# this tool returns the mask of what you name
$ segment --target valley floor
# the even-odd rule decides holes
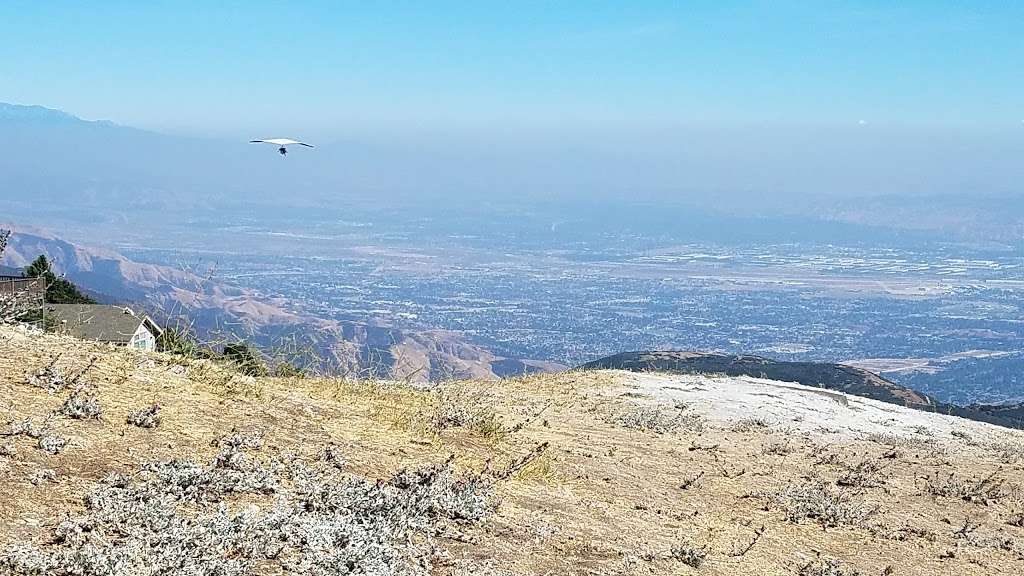
[[[449,382],[427,389],[386,382],[355,382],[331,379],[252,379],[212,364],[0,328],[0,517],[0,556],[28,543],[45,552],[70,545],[53,536],[63,518],[84,513],[83,498],[111,472],[130,474],[149,463],[184,457],[204,462],[217,458],[216,440],[233,431],[257,432],[263,440],[256,457],[318,462],[327,446],[342,452],[345,475],[384,481],[402,467],[443,463],[452,457],[455,470],[494,485],[494,511],[483,519],[448,518],[430,530],[435,547],[414,568],[430,574],[720,574],[868,575],[1017,574],[1024,572],[1024,433],[804,387],[754,379],[577,371],[492,382]],[[75,419],[66,406],[76,387],[103,408],[99,419]],[[158,404],[160,425],[148,429],[125,423],[130,413]],[[227,495],[223,505],[266,506],[264,495]],[[46,390],[47,376],[32,378],[51,363],[65,374],[61,383]],[[256,563],[254,573],[288,573],[280,564]],[[26,418],[36,424],[35,434],[24,432]]]

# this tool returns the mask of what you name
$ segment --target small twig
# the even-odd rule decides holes
[[[958,530],[954,532],[954,537],[967,539],[976,530],[981,527],[981,523],[973,523],[970,516],[966,516],[963,525]]]
[[[706,474],[703,470],[695,476],[691,478],[684,479],[679,488],[683,490],[686,490],[692,487]]]
[[[726,478],[732,479],[737,478],[743,475],[747,472],[747,468],[741,468],[738,472],[734,471],[730,471],[727,467],[722,467],[721,471],[723,476]]]
[[[741,548],[738,548],[734,542],[733,548],[729,555],[733,557],[742,557],[752,549],[762,537],[766,529],[767,528],[763,525],[756,529],[755,530],[754,535],[751,541]]]
[[[494,478],[498,480],[507,480],[513,475],[527,466],[531,462],[543,454],[549,448],[549,442],[545,441],[535,447],[528,453],[522,457],[512,462],[502,471],[494,475]]]
[[[68,381],[69,386],[72,386],[78,383],[78,382],[88,371],[94,367],[98,359],[98,356],[93,356],[87,365],[73,377],[70,379]]]
[[[720,447],[720,444],[700,445],[694,439],[688,449],[690,451],[707,451],[711,452],[718,451]]]

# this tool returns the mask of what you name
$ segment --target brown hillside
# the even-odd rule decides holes
[[[0,525],[0,556],[26,558],[26,543],[45,553],[73,550],[82,535],[54,537],[63,519],[87,513],[83,500],[111,471],[131,475],[149,463],[185,458],[205,463],[226,452],[223,437],[233,431],[262,433],[262,447],[245,452],[255,459],[305,463],[317,471],[326,467],[325,447],[341,452],[343,478],[381,480],[365,489],[412,492],[407,480],[390,480],[397,469],[442,463],[453,455],[454,474],[494,486],[496,507],[486,516],[432,513],[429,525],[399,535],[426,552],[413,558],[409,573],[452,574],[750,574],[849,575],[1018,574],[1024,571],[1024,435],[982,424],[787,384],[777,392],[801,398],[785,419],[764,417],[753,407],[740,419],[695,400],[667,402],[636,374],[604,371],[543,375],[498,382],[452,382],[429,391],[384,383],[313,379],[251,379],[214,365],[0,328]],[[848,418],[926,418],[914,433],[825,434],[806,424],[817,408],[849,411]],[[192,517],[217,509],[263,512],[273,504],[274,492],[238,490],[182,505],[182,514]],[[683,376],[656,381],[662,393],[677,387],[700,399],[701,390],[775,386],[769,381]],[[251,552],[239,547],[228,552],[244,573],[288,574],[290,548],[278,556],[250,561]],[[73,419],[63,407],[76,387],[82,400],[96,400],[103,413],[98,419]],[[86,368],[76,383],[50,391],[29,382],[53,360],[65,383]],[[125,423],[130,413],[158,403],[161,423],[151,430]],[[241,470],[233,447],[217,470]],[[294,475],[279,486],[277,496],[299,482]],[[32,435],[18,425],[30,418],[36,427]],[[55,381],[44,373],[36,384]],[[104,541],[115,546],[124,534]]]

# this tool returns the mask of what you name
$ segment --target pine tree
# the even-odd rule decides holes
[[[49,303],[68,304],[96,304],[94,300],[80,291],[77,286],[65,279],[56,275],[52,270],[50,262],[45,255],[41,255],[25,269],[25,277],[42,277],[46,285],[45,301]]]

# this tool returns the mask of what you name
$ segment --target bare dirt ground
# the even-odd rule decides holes
[[[210,364],[0,328],[0,434],[0,494],[0,551],[19,542],[52,547],[58,522],[83,510],[83,497],[110,472],[129,473],[148,463],[176,458],[212,459],[218,450],[210,442],[234,429],[261,431],[264,456],[288,453],[313,460],[331,443],[343,452],[347,474],[384,480],[400,467],[443,462],[452,455],[456,468],[492,478],[498,498],[493,513],[482,521],[457,523],[437,535],[439,550],[426,569],[432,574],[745,574],[848,575],[1021,574],[1024,567],[1024,434],[973,422],[923,413],[795,385],[739,378],[640,375],[614,372],[567,373],[493,382],[454,382],[427,391],[392,383],[310,379],[252,379]],[[55,361],[59,368],[90,390],[103,413],[98,419],[74,419],[63,408],[72,389],[52,392],[29,383],[31,376]],[[68,444],[48,452],[41,438],[11,432],[28,417]],[[160,405],[161,424],[149,429],[127,424],[128,415],[153,404]]]

